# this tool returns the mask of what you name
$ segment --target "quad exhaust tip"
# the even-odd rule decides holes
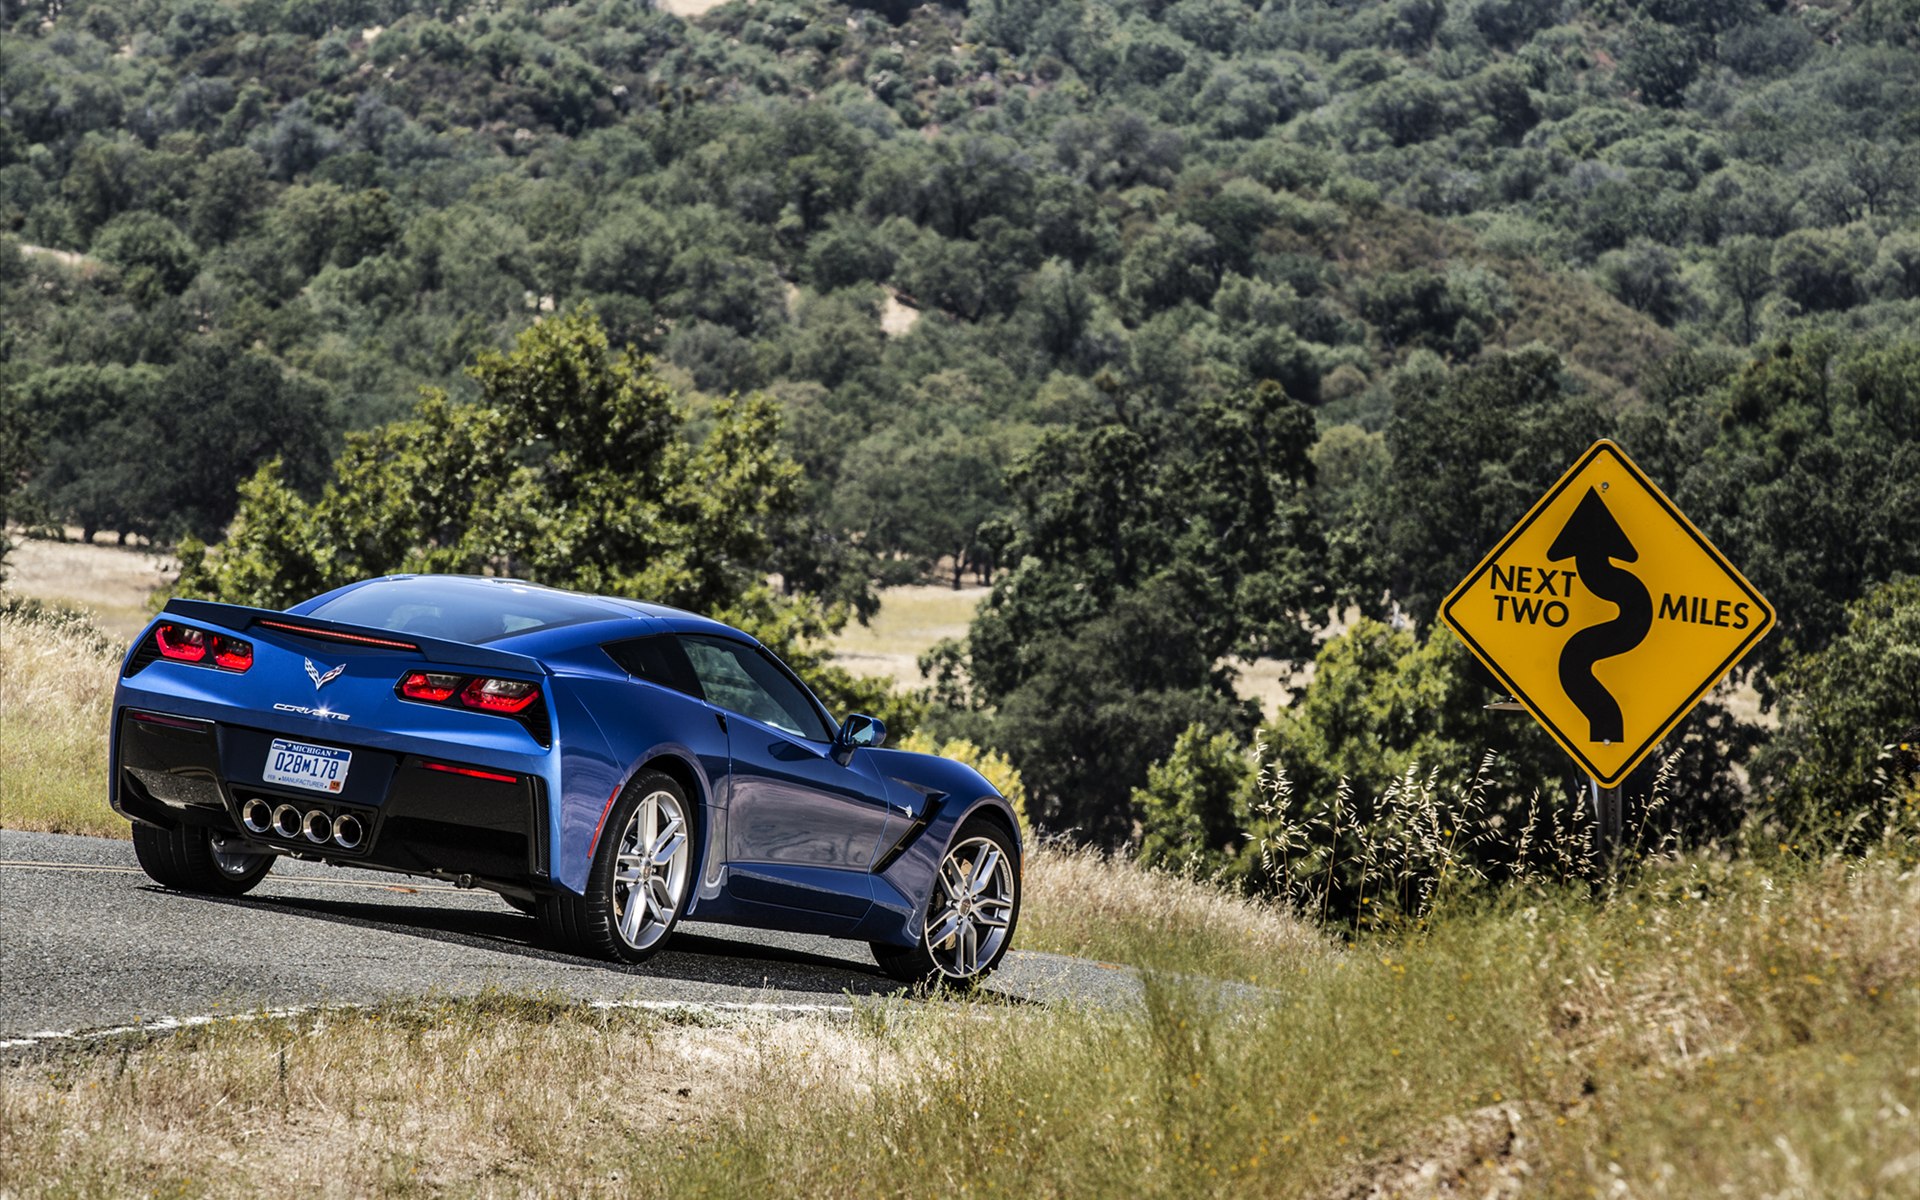
[[[342,849],[353,850],[360,846],[365,836],[364,824],[359,818],[351,814],[342,814],[331,821],[332,840]]]
[[[344,850],[356,850],[366,841],[367,827],[364,818],[352,813],[332,814],[316,807],[303,813],[294,804],[286,803],[275,806],[260,798],[251,798],[241,806],[241,821],[247,830],[260,836],[271,834],[290,841],[302,840],[315,846],[324,846],[330,843]]]
[[[272,826],[272,809],[266,802],[256,798],[248,800],[242,807],[241,814],[243,823],[248,831],[257,834],[266,834]]]

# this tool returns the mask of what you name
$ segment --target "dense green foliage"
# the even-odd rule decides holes
[[[697,443],[687,436],[688,415],[645,358],[613,352],[594,313],[583,309],[524,330],[511,354],[488,353],[469,371],[481,393],[477,402],[459,405],[435,390],[422,398],[411,417],[351,435],[318,499],[309,503],[287,484],[275,459],[242,485],[237,520],[215,556],[197,542],[186,543],[178,592],[276,608],[365,577],[402,572],[497,574],[600,593],[644,598],[723,616],[746,626],[805,667],[832,702],[879,711],[898,725],[911,719],[912,706],[886,702],[884,686],[823,665],[810,644],[848,618],[847,597],[774,594],[765,581],[800,522],[799,469],[778,446],[776,409],[764,396],[720,403],[707,417],[705,435]]]
[[[1147,411],[1130,421],[1049,434],[1008,476],[1016,506],[1007,557],[1015,566],[999,580],[972,627],[965,656],[966,695],[945,697],[963,709],[954,720],[983,719],[1013,755],[1045,821],[1105,837],[1124,836],[1128,794],[1161,749],[1193,721],[1233,729],[1251,728],[1252,710],[1238,702],[1218,661],[1228,653],[1297,655],[1308,647],[1312,615],[1331,601],[1324,550],[1309,496],[1314,417],[1270,382],[1173,413]]]
[[[1878,836],[1876,803],[1905,789],[1907,805],[1920,800],[1920,772],[1915,769],[1920,750],[1920,577],[1906,577],[1878,586],[1848,607],[1847,629],[1824,650],[1797,661],[1782,677],[1787,693],[1781,733],[1759,762],[1771,805],[1799,827],[1818,827],[1858,817],[1861,837]]]
[[[721,405],[698,445],[685,437],[686,413],[645,359],[614,352],[590,310],[539,323],[522,333],[512,354],[488,353],[470,370],[481,395],[468,405],[431,390],[408,418],[352,435],[325,488],[311,505],[282,480],[278,463],[270,463],[243,485],[240,515],[218,558],[190,553],[180,588],[277,608],[363,577],[406,571],[508,574],[566,583],[585,590],[644,595],[703,611],[731,607],[762,585],[772,545],[798,507],[798,469],[774,445],[775,410],[763,398]]]
[[[1235,863],[1248,813],[1247,799],[1253,782],[1251,764],[1237,740],[1225,733],[1210,735],[1198,724],[1181,732],[1166,760],[1149,767],[1145,785],[1135,790],[1131,801],[1140,815],[1142,830],[1139,859],[1144,865],[1189,871],[1213,877]]]
[[[0,66],[0,459],[15,519],[154,538],[229,540],[191,568],[189,587],[268,600],[393,566],[504,570],[746,614],[779,645],[805,645],[883,580],[974,575],[995,585],[969,638],[932,656],[936,730],[1005,752],[1027,781],[1036,822],[1115,842],[1136,836],[1134,795],[1187,729],[1248,741],[1258,721],[1233,690],[1233,656],[1307,657],[1336,607],[1396,620],[1319,651],[1333,668],[1267,738],[1304,804],[1387,785],[1412,760],[1469,772],[1491,747],[1499,806],[1519,804],[1563,772],[1514,725],[1484,720],[1485,682],[1429,628],[1437,598],[1594,435],[1616,437],[1781,609],[1782,628],[1753,661],[1762,689],[1813,687],[1813,668],[1779,669],[1844,635],[1847,605],[1895,575],[1920,573],[1920,234],[1913,4],[1514,0],[996,0],[968,5],[734,0],[691,22],[635,4],[382,0],[73,0],[7,8]],[[1736,810],[1733,772],[1757,734],[1710,710],[1673,743],[1699,830],[1724,829]],[[546,375],[525,357],[558,338],[585,373]],[[593,306],[606,337],[566,317],[504,354],[538,318]]]
[[[26,424],[16,402],[9,397],[0,395],[0,583],[6,578],[6,561],[12,547],[8,526],[19,489],[29,465],[27,455]]]

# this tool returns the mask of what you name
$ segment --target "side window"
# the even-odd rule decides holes
[[[700,695],[700,689],[679,647],[670,635],[662,634],[608,645],[603,647],[616,664],[636,678],[696,696]]]
[[[722,638],[683,634],[679,640],[708,702],[811,741],[832,742],[833,733],[811,699],[773,660],[751,646]]]

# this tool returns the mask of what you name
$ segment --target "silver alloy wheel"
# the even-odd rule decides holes
[[[647,950],[668,933],[688,887],[690,850],[686,814],[681,801],[667,790],[656,790],[642,799],[629,819],[619,842],[612,883],[615,926],[623,942],[634,950]]]
[[[235,878],[243,878],[258,867],[263,855],[229,848],[242,843],[210,833],[208,843],[211,858],[216,867],[225,875]]]
[[[925,943],[936,967],[946,976],[963,980],[979,974],[983,964],[992,964],[1007,939],[1014,914],[1015,885],[1012,862],[998,844],[985,837],[974,837],[949,850],[936,879],[936,889],[926,924]]]

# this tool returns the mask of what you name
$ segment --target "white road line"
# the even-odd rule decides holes
[[[95,1041],[131,1034],[159,1034],[222,1023],[238,1023],[295,1018],[325,1011],[364,1011],[375,1007],[368,1004],[332,1003],[229,1014],[209,1014],[180,1017],[159,1017],[134,1024],[89,1030],[40,1031],[0,1040],[0,1050],[22,1049],[64,1041]],[[852,1006],[814,1003],[744,1002],[711,1002],[676,1000],[601,1000],[580,1001],[586,1007],[602,1010],[641,1010],[645,1011],[843,1018],[852,1016]]]
[[[277,1009],[241,1014],[215,1014],[181,1017],[161,1017],[135,1024],[91,1030],[40,1031],[0,1041],[0,1050],[21,1048],[66,1040],[88,1040],[105,1039],[131,1033],[162,1033],[214,1024],[220,1021],[245,1022],[293,1017],[325,1007],[340,1008],[364,1008],[364,1005],[317,1006]]]
[[[818,1015],[849,1016],[853,1010],[851,1004],[842,1005],[792,1002],[710,1002],[675,1000],[601,1000],[587,1001],[590,1007],[606,1010],[634,1009],[652,1011],[690,1011],[719,1012],[764,1015]]]

